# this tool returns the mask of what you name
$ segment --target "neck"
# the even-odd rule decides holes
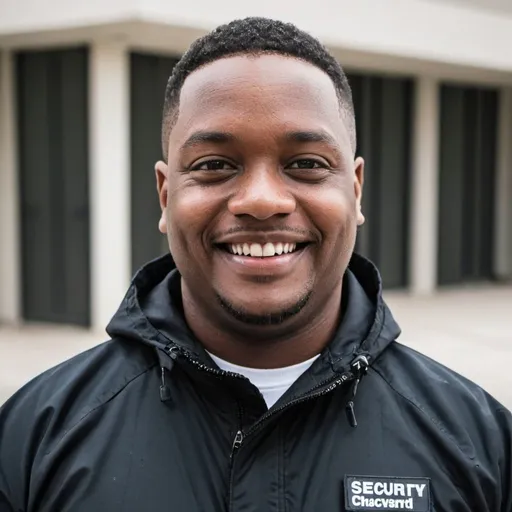
[[[210,307],[207,311],[193,300],[183,286],[183,305],[185,318],[189,327],[207,351],[231,363],[241,366],[266,369],[287,367],[308,360],[319,354],[332,339],[339,325],[341,309],[341,287],[325,301],[316,301],[322,304],[322,311],[312,311],[306,306],[302,311],[279,326],[261,326],[247,325],[230,317],[220,308],[214,311]]]

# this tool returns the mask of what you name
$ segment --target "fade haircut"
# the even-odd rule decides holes
[[[270,19],[255,17],[249,17],[222,25],[195,41],[175,66],[166,86],[162,125],[162,145],[164,160],[167,161],[169,139],[172,128],[178,116],[180,92],[187,77],[200,67],[229,56],[245,55],[256,56],[264,54],[282,55],[296,58],[314,65],[324,71],[331,79],[335,87],[340,106],[340,110],[349,132],[353,153],[356,149],[356,135],[354,109],[351,90],[346,76],[340,64],[318,40],[292,24]]]

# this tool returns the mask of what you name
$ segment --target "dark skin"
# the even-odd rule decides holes
[[[182,292],[185,317],[191,330],[208,351],[235,364],[258,368],[278,368],[295,364],[318,355],[331,339],[340,321],[342,278],[354,249],[357,226],[365,222],[361,210],[364,163],[361,158],[353,159],[354,152],[333,83],[324,72],[312,65],[293,58],[275,55],[236,56],[218,60],[195,71],[186,80],[181,91],[179,114],[170,136],[167,162],[156,163],[157,186],[162,213],[158,228],[168,236],[170,249],[182,278]],[[296,244],[296,252],[266,258],[232,254],[232,244],[264,244],[270,242]]]

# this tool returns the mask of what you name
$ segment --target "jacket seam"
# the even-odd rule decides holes
[[[51,455],[60,445],[69,433],[70,433],[90,415],[109,403],[114,399],[131,383],[158,365],[154,363],[147,367],[130,378],[119,387],[104,394],[102,400],[98,405],[91,407],[85,409],[80,418],[67,429],[66,429],[53,448],[44,453],[44,457]]]
[[[404,400],[415,407],[418,410],[429,418],[431,422],[438,430],[444,436],[452,443],[463,456],[467,460],[474,462],[474,459],[465,453],[453,437],[444,426],[442,422],[436,418],[412,398],[399,391],[377,368],[371,367],[372,370],[389,386],[391,390]]]

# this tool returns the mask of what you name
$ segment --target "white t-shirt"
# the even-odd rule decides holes
[[[251,383],[259,389],[264,398],[269,410],[303,373],[310,368],[313,363],[319,356],[318,355],[308,360],[292,366],[274,369],[257,369],[244,367],[236,365],[219,358],[213,354],[209,353],[213,360],[222,370],[242,375],[249,379]]]

